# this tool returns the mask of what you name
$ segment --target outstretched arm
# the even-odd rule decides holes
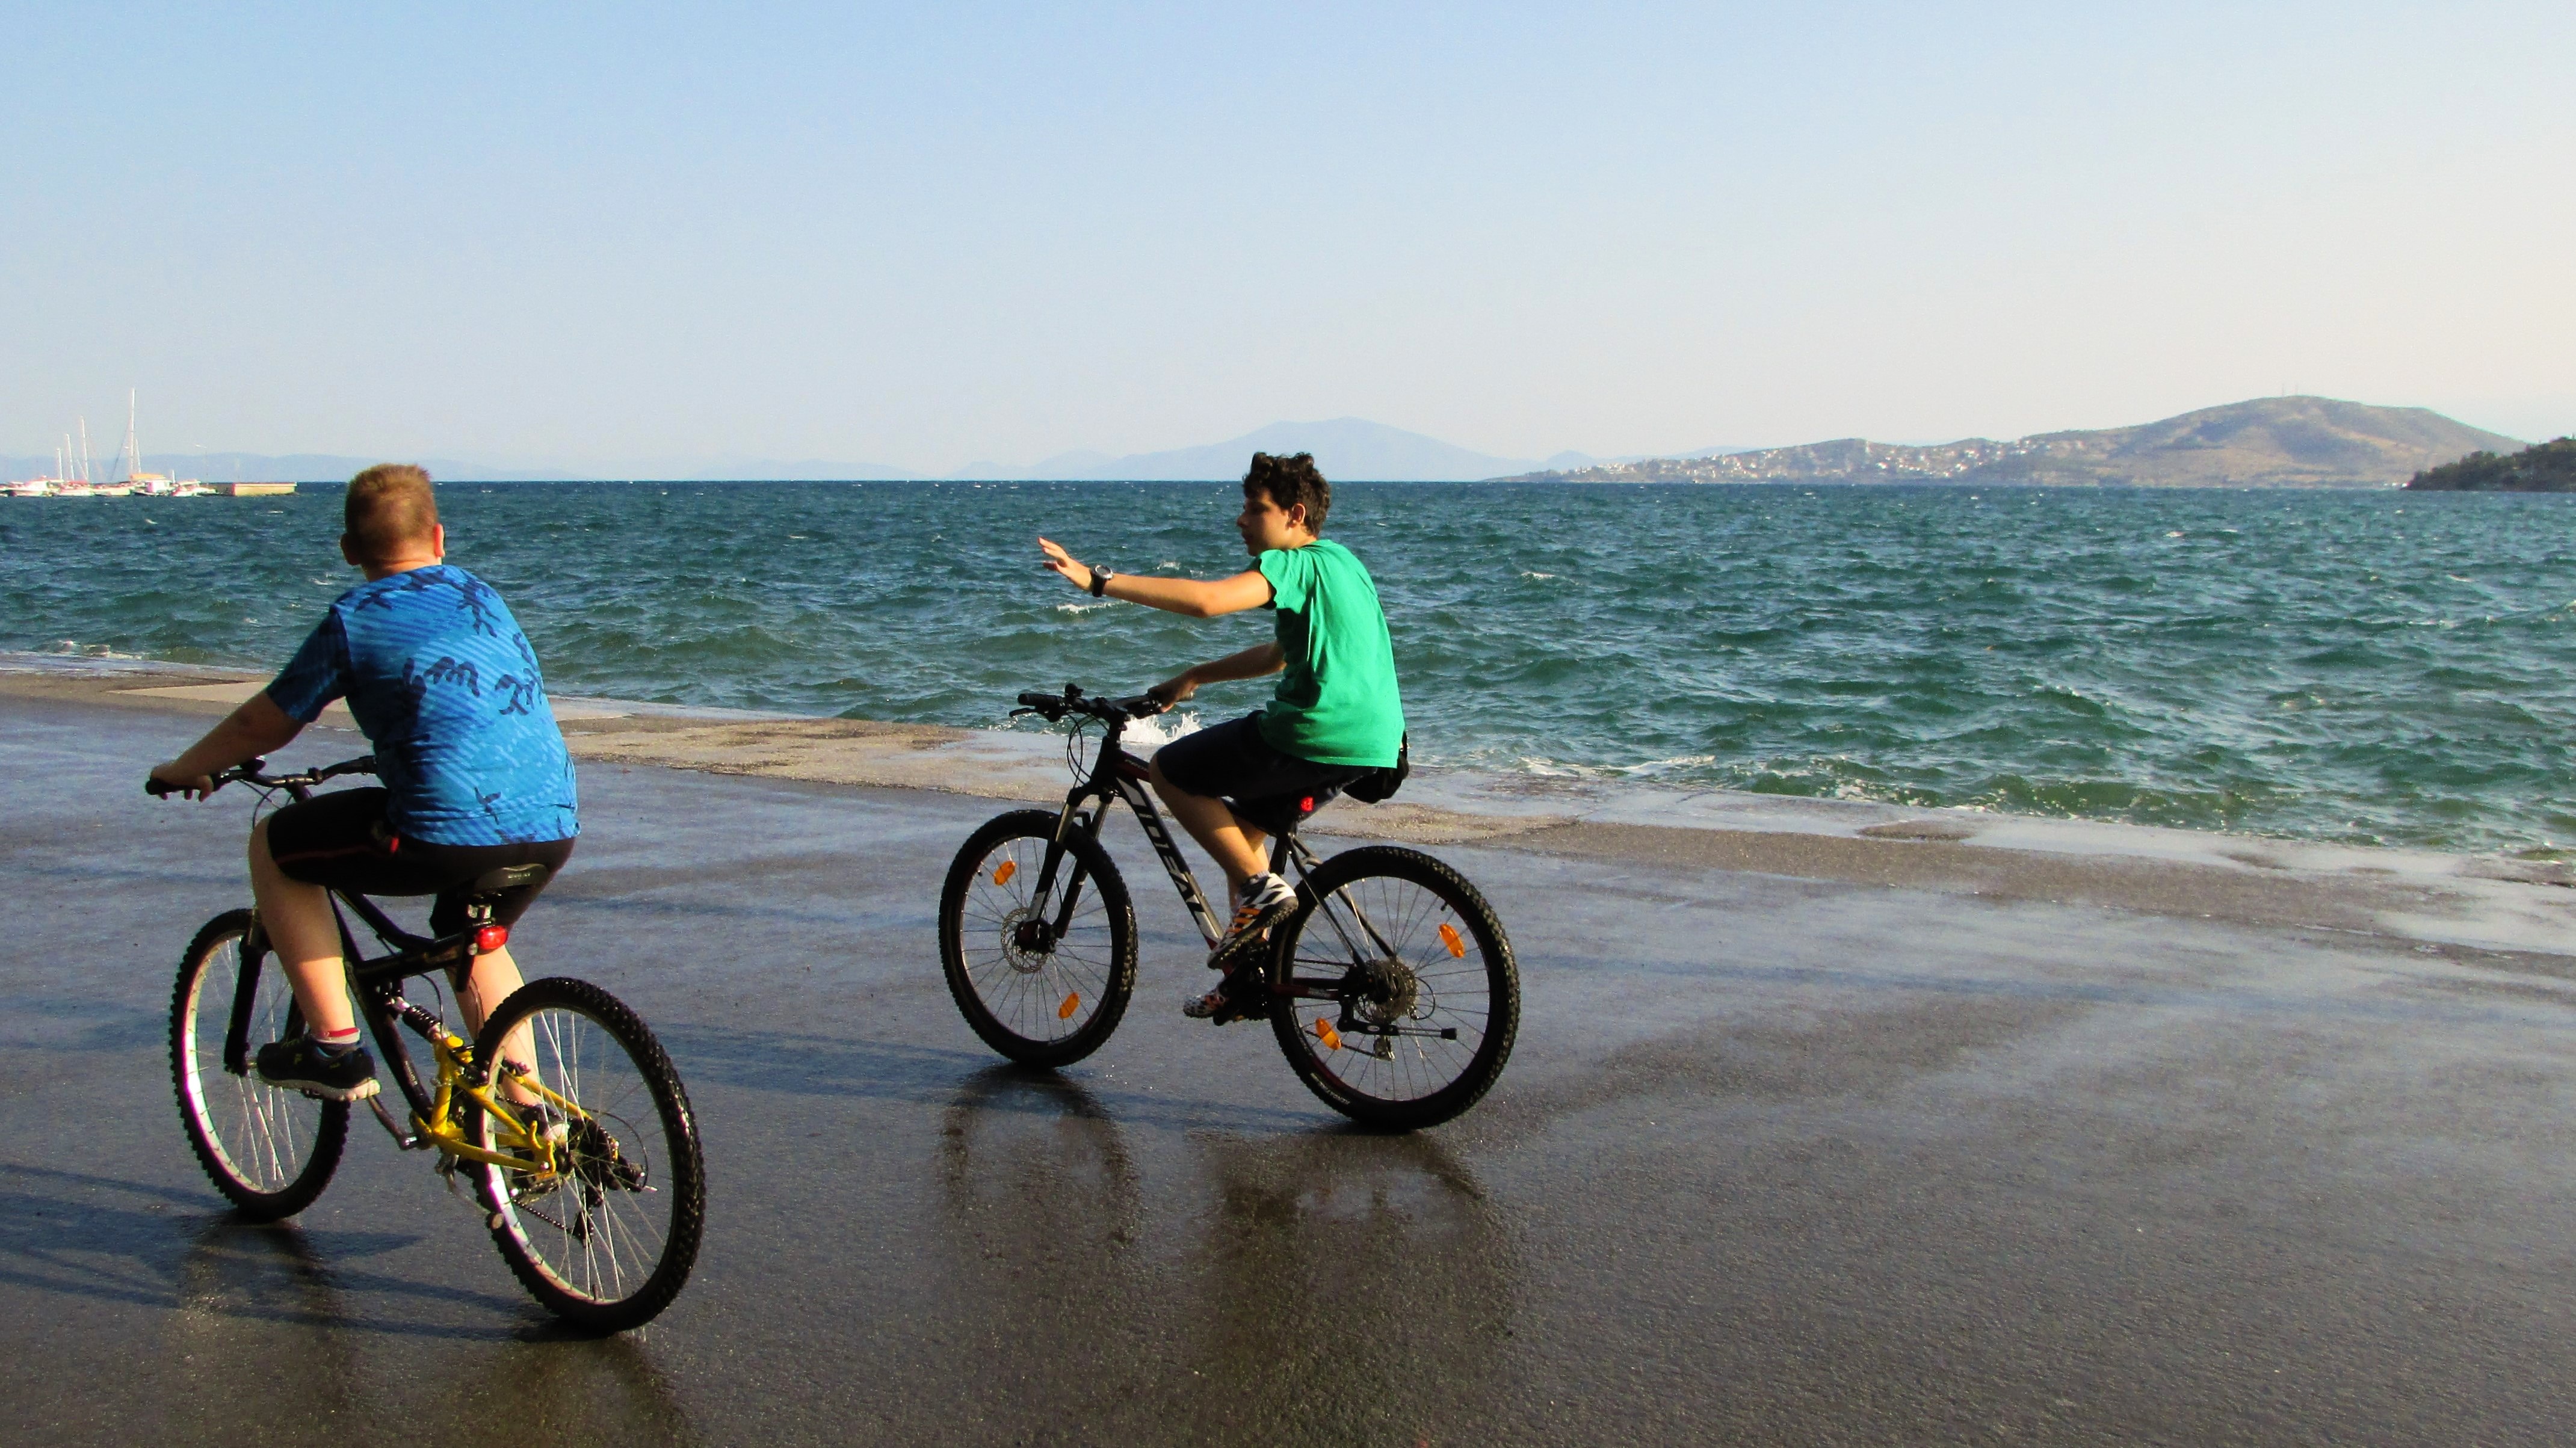
[[[1261,607],[1272,599],[1272,585],[1257,569],[1226,578],[1208,581],[1123,574],[1113,575],[1101,595],[1192,617],[1204,618]],[[1071,557],[1061,546],[1041,537],[1042,566],[1087,591],[1094,580],[1091,568]]]
[[[1167,708],[1193,696],[1199,685],[1261,677],[1282,670],[1285,660],[1284,652],[1275,640],[1193,667],[1147,691]]]
[[[203,798],[213,792],[213,773],[278,749],[298,735],[304,725],[280,709],[264,689],[246,701],[176,759],[155,767],[150,776],[185,791],[191,798]]]

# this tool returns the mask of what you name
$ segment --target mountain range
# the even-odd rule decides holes
[[[1601,458],[1568,452],[1544,459],[1514,459],[1479,453],[1428,436],[1357,418],[1278,423],[1220,443],[1129,455],[1069,451],[1022,466],[980,461],[944,476],[961,480],[1228,480],[1239,478],[1251,453],[1311,451],[1328,477],[1348,481],[1788,482],[1845,481],[2242,486],[2365,486],[2401,484],[2416,473],[2478,451],[2511,451],[2521,443],[2420,408],[2386,407],[2296,395],[2235,403],[2132,427],[2047,433],[2006,441],[1978,438],[1928,445],[1884,443],[1855,438],[1775,448],[1712,447],[1670,456]],[[446,459],[422,460],[434,476],[451,481],[556,481],[588,476],[716,481],[795,480],[910,480],[925,476],[890,467],[846,462],[728,457],[589,474]],[[148,456],[147,468],[208,480],[342,481],[379,459],[321,454],[273,455],[229,452]],[[50,471],[49,457],[0,457],[6,477],[30,477]]]
[[[1611,483],[1912,482],[2079,485],[2316,487],[2401,485],[2420,471],[2476,452],[2518,448],[2519,441],[2457,422],[2427,409],[2384,407],[2318,397],[2290,396],[2228,404],[2131,427],[2039,434],[2008,441],[1975,438],[1933,445],[1887,444],[1857,438],[1696,458],[1658,458],[1528,473],[1508,480]]]

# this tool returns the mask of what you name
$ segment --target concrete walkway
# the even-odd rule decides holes
[[[1755,872],[1647,836],[1630,848],[1540,830],[1436,846],[1498,902],[1522,960],[1527,998],[1519,1052],[1490,1099],[1455,1125],[1405,1139],[1351,1134],[1294,1082],[1264,1030],[1183,1022],[1172,1003],[1200,982],[1188,928],[1131,825],[1112,828],[1146,927],[1138,1007],[1102,1053],[1055,1078],[1000,1068],[957,1019],[939,980],[930,916],[948,854],[995,802],[952,794],[586,763],[582,852],[518,935],[532,968],[597,979],[654,1021],[692,1087],[710,1150],[711,1229],[696,1280],[660,1323],[622,1340],[564,1340],[518,1292],[469,1210],[361,1118],[332,1191],[293,1227],[235,1225],[184,1149],[167,1081],[165,1001],[179,948],[202,918],[239,902],[247,796],[155,805],[138,781],[203,727],[203,717],[21,693],[0,701],[0,1145],[0,1438],[10,1443],[353,1443],[463,1434],[511,1442],[2178,1442],[2564,1443],[2574,1430],[2576,963],[2516,924],[2514,952],[2233,912],[2054,902],[2039,888],[1968,894],[1948,878],[1859,880],[1822,844]],[[360,749],[355,737],[318,731],[284,759],[317,764]]]

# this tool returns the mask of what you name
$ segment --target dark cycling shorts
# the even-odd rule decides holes
[[[539,862],[558,871],[571,855],[575,839],[500,845],[445,845],[398,838],[385,820],[388,791],[380,786],[333,791],[282,808],[267,817],[269,850],[282,873],[298,881],[368,895],[437,897],[429,920],[432,934],[445,935],[465,928],[465,886],[493,869]],[[494,923],[513,925],[544,888],[543,883],[502,892],[495,898]]]
[[[1260,736],[1258,713],[1197,731],[1161,747],[1154,759],[1166,780],[1188,794],[1219,797],[1245,822],[1273,836],[1295,828],[1369,770],[1362,767],[1321,763],[1282,753]]]

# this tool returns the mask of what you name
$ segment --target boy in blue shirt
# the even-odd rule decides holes
[[[297,998],[308,1034],[259,1048],[256,1072],[267,1083],[347,1102],[375,1095],[379,1087],[351,1008],[329,888],[381,895],[435,895],[433,934],[464,928],[464,885],[492,869],[533,863],[560,870],[578,832],[573,774],[531,647],[498,594],[474,575],[448,564],[429,476],[418,467],[381,464],[352,479],[344,507],[343,555],[367,580],[339,597],[277,678],[176,759],[153,769],[152,778],[201,799],[212,792],[212,774],[283,747],[333,699],[343,698],[375,750],[382,786],[329,792],[268,814],[251,831],[249,861],[258,920]],[[477,956],[457,995],[470,1031],[522,981],[507,947]],[[501,897],[494,922],[513,924],[543,888],[543,880]]]

